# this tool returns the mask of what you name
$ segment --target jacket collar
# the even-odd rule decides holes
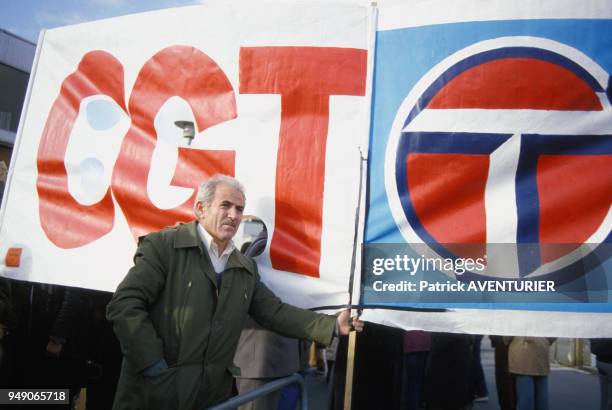
[[[174,242],[174,248],[185,248],[198,247],[202,253],[204,248],[197,231],[197,221],[193,221],[188,223],[182,223],[178,224],[176,236]],[[226,270],[234,268],[239,268],[247,270],[250,274],[255,274],[256,270],[255,263],[247,257],[242,254],[238,249],[234,249],[230,256],[226,265]]]
[[[197,221],[193,221],[188,223],[181,223],[177,225],[177,233],[175,237],[174,244],[174,248],[181,248],[198,247],[202,250],[202,244],[199,238],[197,231]]]

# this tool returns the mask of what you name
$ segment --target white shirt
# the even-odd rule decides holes
[[[214,242],[212,237],[203,227],[199,222],[197,228],[198,233],[208,253],[214,269],[217,274],[219,274],[224,271],[229,257],[232,252],[236,248],[232,240],[229,241],[223,253],[219,255],[218,247]]]

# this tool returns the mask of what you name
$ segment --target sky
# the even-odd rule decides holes
[[[0,0],[0,28],[10,32],[32,42],[36,43],[41,30],[123,15],[153,10],[206,3],[206,0]]]

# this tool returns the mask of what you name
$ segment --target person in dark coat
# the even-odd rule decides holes
[[[606,339],[593,339],[591,342],[591,351],[596,357],[596,364],[598,372],[600,384],[600,410],[612,410],[612,339],[608,338]]]
[[[508,362],[508,343],[504,340],[504,336],[490,336],[491,342],[495,352],[495,378],[498,397],[498,401],[501,410],[516,410],[516,395],[513,377],[509,371]]]
[[[488,401],[488,390],[485,376],[481,361],[481,346],[484,335],[474,335],[473,351],[474,365],[475,389],[475,402],[484,402]]]
[[[107,309],[107,318],[112,321],[125,358],[114,404],[114,409],[195,409],[220,403],[230,397],[233,377],[239,375],[239,370],[232,363],[241,330],[248,315],[267,328],[288,336],[330,343],[337,327],[342,335],[350,331],[348,309],[337,317],[320,314],[283,303],[261,282],[255,262],[238,251],[232,240],[241,221],[245,203],[244,189],[236,179],[225,176],[215,176],[201,185],[194,208],[196,220],[141,237],[134,261],[134,265],[117,289]],[[363,321],[352,320],[358,331],[363,327]]]
[[[3,378],[0,387],[13,389],[40,388],[69,389],[71,401],[78,392],[82,384],[82,368],[81,364],[68,349],[57,355],[50,354],[46,349],[52,330],[57,322],[65,299],[65,288],[61,286],[11,280],[11,303],[17,320],[16,324],[7,341],[7,353],[3,373],[8,374],[9,378]],[[67,409],[70,405],[49,405],[49,408],[58,408]]]
[[[2,367],[4,352],[4,344],[8,336],[9,331],[15,328],[17,320],[13,312],[11,301],[11,286],[9,280],[3,277],[0,277],[0,384],[5,385],[5,380],[8,376],[8,372],[3,365]]]
[[[432,337],[430,354],[425,379],[425,401],[427,410],[465,410],[471,408],[475,394],[475,384],[473,350],[473,339],[471,335],[446,333],[434,333]]]
[[[46,350],[48,355],[72,363],[72,372],[77,378],[74,383],[77,387],[87,387],[86,406],[88,410],[107,410],[111,408],[117,385],[122,357],[118,342],[113,332],[110,324],[105,318],[105,311],[112,294],[107,292],[77,288],[66,288],[62,306],[49,335],[49,340]]]
[[[403,333],[403,351],[404,355],[402,375],[402,401],[401,406],[402,410],[419,410],[423,408],[424,402],[423,396],[425,373],[431,347],[431,333],[420,330],[410,330]]]
[[[401,402],[401,385],[403,354],[402,348],[403,330],[396,328],[373,323],[369,323],[365,330],[357,335],[354,353],[354,364],[351,406],[351,410],[366,410],[375,409],[396,410],[400,408]],[[334,372],[332,405],[333,409],[339,410],[344,408],[345,389],[347,365],[348,337],[341,337],[339,341]]]

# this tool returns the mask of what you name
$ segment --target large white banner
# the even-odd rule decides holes
[[[359,199],[360,147],[368,143],[369,100],[366,83],[371,32],[372,8],[332,2],[284,4],[258,2],[254,4],[195,6],[133,15],[45,31],[41,37],[30,93],[14,153],[3,208],[0,235],[3,275],[10,278],[112,291],[130,268],[138,236],[193,218],[194,186],[215,172],[236,176],[247,188],[246,214],[257,216],[266,224],[270,237],[264,253],[258,259],[263,278],[278,295],[299,306],[316,307],[347,304],[349,275],[354,252],[355,216]],[[194,121],[195,138],[186,139],[174,121]]]

